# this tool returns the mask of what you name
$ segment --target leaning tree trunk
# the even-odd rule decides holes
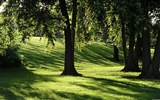
[[[79,75],[75,68],[74,63],[74,51],[73,46],[74,48],[73,43],[73,38],[71,33],[70,24],[69,18],[68,14],[65,0],[59,0],[59,3],[62,14],[66,19],[65,24],[66,22],[67,27],[64,29],[65,39],[65,59],[64,70],[61,75],[75,75],[75,76]]]

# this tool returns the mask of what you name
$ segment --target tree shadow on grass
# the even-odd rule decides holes
[[[0,70],[0,100],[23,100],[27,99],[23,97],[28,97],[32,98],[37,97],[42,97],[42,94],[37,92],[37,89],[31,86],[32,85],[35,83],[42,82],[46,82],[50,81],[54,82],[57,81],[53,79],[51,74],[50,76],[48,75],[40,75],[34,74],[30,71],[24,68],[20,68],[18,69],[2,70]]]
[[[44,69],[46,65],[48,69],[48,65],[49,66],[53,68],[60,69],[63,69],[59,67],[62,66],[63,66],[64,62],[64,56],[63,52],[57,51],[53,51],[49,53],[45,52],[44,50],[40,50],[40,47],[32,44],[30,43],[26,44],[29,45],[30,48],[24,48],[26,49],[22,48],[22,49],[19,53],[22,55],[24,55],[24,64],[25,62],[26,66],[35,67],[39,67],[37,68],[43,67]]]
[[[41,75],[32,73],[32,71],[30,71],[24,68],[21,69],[3,70],[0,71],[0,100],[24,100],[28,99],[35,100],[47,99],[52,100],[57,100],[57,98],[65,99],[78,100],[86,100],[86,98],[92,100],[102,100],[100,97],[86,94],[83,94],[75,93],[71,91],[70,92],[64,91],[58,91],[58,88],[52,89],[48,88],[48,90],[44,89],[46,90],[41,89],[41,87],[35,87],[34,84],[37,84],[41,82],[43,83],[43,82],[47,85],[48,82],[53,84],[59,81],[55,79],[58,77],[60,77],[61,76],[47,75]],[[42,84],[43,88],[42,86],[43,89],[45,85],[43,84]]]
[[[115,65],[121,65],[123,64],[123,60],[121,59],[120,59],[120,61],[119,62],[115,62],[113,58],[113,51],[111,46],[108,46],[100,44],[95,43],[91,45],[85,45],[87,46],[83,47],[82,51],[80,51],[76,50],[75,57],[76,57],[76,61],[78,61],[82,59],[86,61],[88,61],[94,64],[96,64],[108,66],[113,66],[112,62],[113,63],[116,63],[113,65],[117,64]],[[120,56],[120,58],[121,58],[123,57]]]
[[[112,94],[110,99],[119,99],[120,96],[126,96],[132,98],[132,99],[145,100],[159,99],[160,97],[159,92],[160,94],[160,89],[158,88],[152,87],[138,83],[134,82],[134,80],[130,80],[133,82],[126,82],[119,80],[115,80],[103,78],[90,77],[86,76],[80,77],[82,78],[86,78],[87,82],[82,83],[76,82],[72,82],[68,84],[73,85],[75,85],[79,87],[83,87],[80,89],[88,90],[93,92],[98,91],[99,94],[95,95],[89,94],[87,94],[87,92],[78,93],[74,91],[67,92],[67,91],[58,90],[58,88],[53,89],[49,89],[49,92],[34,86],[33,84],[36,84],[42,82],[46,82],[44,83],[50,82],[54,83],[58,82],[57,78],[61,77],[60,76],[50,75],[45,75],[35,74],[28,70],[24,68],[21,69],[9,70],[0,71],[0,100],[2,96],[4,100],[23,100],[27,99],[23,97],[28,97],[32,99],[37,98],[38,100],[43,99],[45,99],[56,100],[58,96],[58,98],[68,99],[75,100],[84,100],[88,99],[93,100],[97,100],[108,99],[106,98],[101,98],[104,96],[109,97],[108,94]],[[160,81],[158,80],[150,80],[153,82],[159,85]],[[53,95],[56,95],[55,98]],[[52,95],[51,97],[48,96]]]
[[[118,96],[124,96],[122,95],[127,96],[133,98],[133,99],[144,100],[160,99],[160,94],[159,96],[160,90],[160,88],[149,87],[149,86],[144,85],[132,82],[130,83],[119,81],[117,81],[109,79],[102,78],[88,77],[84,76],[85,78],[90,79],[93,81],[95,81],[95,85],[93,85],[77,84],[77,85],[90,90],[96,91],[96,90],[110,94],[112,94]],[[160,81],[155,80],[154,82],[157,82],[158,85]],[[130,90],[128,91],[127,91],[125,90]],[[153,82],[152,79],[151,81]],[[130,91],[131,91],[132,92],[128,92]],[[116,98],[115,96],[114,98]],[[117,98],[118,100],[118,97]]]
[[[54,91],[52,92],[59,96],[65,99],[74,100],[102,100],[102,98],[97,96],[93,96],[85,94],[79,94],[68,92],[56,92]]]

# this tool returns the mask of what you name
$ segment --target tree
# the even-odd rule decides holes
[[[65,61],[64,70],[62,74],[63,75],[73,75],[78,76],[82,75],[78,73],[75,68],[74,63],[74,40],[75,34],[74,36],[75,32],[76,18],[77,7],[76,4],[77,6],[77,1],[75,0],[73,0],[73,13],[72,26],[72,30],[71,30],[70,26],[71,28],[69,16],[67,11],[66,2],[65,0],[59,0],[59,3],[62,15],[66,18],[65,24],[66,22],[66,28],[64,29],[65,39]]]
[[[137,25],[136,27],[138,16],[142,13],[139,13],[139,6],[138,1],[134,1],[130,0],[128,1],[124,0],[120,1],[112,1],[112,9],[110,11],[112,14],[112,16],[118,16],[117,20],[115,21],[110,21],[115,24],[120,24],[116,26],[120,27],[122,28],[118,31],[120,32],[121,30],[122,44],[124,55],[124,59],[125,65],[122,71],[128,72],[129,71],[135,72],[140,71],[138,64],[135,64],[135,60],[136,62],[138,58],[134,56],[135,51],[134,46],[135,48],[135,37],[137,33]],[[129,46],[127,49],[127,44],[129,44]],[[115,38],[117,35],[119,34],[115,34]],[[136,9],[137,11],[134,10]],[[128,42],[130,43],[127,43]]]
[[[128,66],[127,65],[127,51],[126,42],[126,38],[125,25],[125,20],[123,15],[120,16],[121,22],[121,26],[122,40],[122,45],[124,57],[124,63],[125,63],[124,67]]]
[[[65,59],[64,70],[62,74],[63,75],[79,75],[74,66],[74,39],[76,20],[77,0],[73,0],[73,15],[72,26],[71,28],[69,16],[67,10],[66,1],[64,0],[59,0],[59,3],[55,3],[58,1],[54,0],[33,0],[15,1],[9,0],[6,7],[6,11],[11,10],[9,9],[15,10],[18,12],[17,15],[17,22],[19,29],[19,31],[23,33],[23,37],[22,39],[23,41],[27,38],[31,36],[36,33],[39,33],[41,37],[42,36],[44,35],[48,37],[48,42],[51,42],[54,46],[54,31],[63,29],[62,27],[67,26],[64,28],[65,40]],[[58,9],[59,11],[59,6],[62,14],[62,15],[63,16],[59,15],[57,12]],[[65,24],[67,25],[63,25],[63,17],[61,17],[64,16]],[[58,8],[56,4],[60,4],[58,6]],[[57,26],[53,26],[56,24],[57,24]],[[55,30],[52,29],[56,28],[55,29]],[[54,8],[54,12],[53,10]]]
[[[160,57],[158,57],[158,54],[160,50],[160,45],[159,43],[160,41],[159,39],[160,37],[158,32],[157,39],[153,59],[151,59],[150,46],[151,45],[150,38],[150,33],[149,24],[150,20],[149,17],[148,12],[153,10],[157,12],[160,12],[157,10],[159,7],[160,6],[156,4],[160,4],[160,2],[156,1],[141,0],[142,8],[143,8],[144,20],[145,25],[143,29],[142,36],[142,45],[143,43],[142,48],[143,48],[142,63],[143,61],[142,66],[142,72],[139,77],[142,78],[155,78],[160,79],[160,74],[159,65]],[[159,30],[158,31],[159,33]]]
[[[6,17],[7,12],[5,11],[4,11],[0,13],[0,68],[8,69],[13,68],[21,67],[22,63],[21,61],[21,57],[19,56],[17,50],[18,52],[19,46],[17,45],[19,40],[16,38],[18,38],[20,34],[18,32],[17,25],[15,21],[15,16],[8,16]],[[10,15],[14,15],[16,13],[10,13]]]
[[[117,46],[114,45],[114,58],[113,56],[114,60],[115,61],[119,61],[119,51],[117,47]]]
[[[137,16],[139,13],[140,12],[136,13],[134,9],[138,9],[139,6],[137,6],[137,2],[132,2],[132,4],[127,5],[128,11],[126,12],[130,14],[131,15],[127,16],[128,20],[128,26],[127,26],[129,38],[129,47],[128,56],[127,67],[126,65],[122,71],[126,71],[139,72],[140,70],[139,66],[137,65],[135,61],[139,59],[136,57],[135,56],[135,52],[136,52],[134,48],[135,46],[135,37],[137,32],[135,31],[137,31],[136,26]],[[129,3],[132,1],[127,2]]]

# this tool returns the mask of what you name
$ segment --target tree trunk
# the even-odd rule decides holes
[[[71,26],[72,37],[73,49],[74,49],[75,39],[75,34],[76,24],[77,10],[77,0],[72,0],[73,4],[72,11],[73,9],[72,18],[72,28]],[[73,50],[73,51],[74,51],[74,50]]]
[[[129,46],[128,61],[128,65],[126,66],[127,68],[125,69],[128,69],[124,71],[138,72],[140,71],[139,67],[135,65],[135,59],[134,54],[135,50],[134,52],[135,38],[135,18],[133,17],[131,17],[129,28],[130,32],[129,39]]]
[[[119,61],[119,52],[117,46],[114,46],[114,61]]]
[[[122,44],[124,56],[124,60],[125,64],[124,68],[125,68],[125,65],[126,67],[128,62],[127,61],[127,52],[126,43],[126,39],[125,26],[124,19],[122,15],[121,19],[121,23],[122,27],[121,25],[122,37]],[[122,71],[125,70],[125,69],[122,69]]]
[[[157,38],[155,50],[154,54],[151,64],[152,69],[149,71],[150,76],[149,74],[149,76],[152,78],[160,79],[160,62],[159,64],[160,60],[160,55],[159,57],[160,51],[160,30],[157,37]]]
[[[138,67],[139,67],[139,60],[143,59],[142,58],[142,49],[141,51],[142,44],[142,40],[140,36],[140,34],[138,34],[136,43],[135,48],[134,56],[135,60],[135,66]]]
[[[142,71],[139,77],[144,78],[148,78],[151,76],[148,76],[149,70],[152,69],[150,65],[151,61],[150,46],[150,38],[149,25],[148,10],[148,2],[147,0],[143,0],[142,4],[143,10],[145,17],[143,24],[144,22],[144,28],[142,34],[142,46],[143,50],[142,57]]]
[[[59,3],[62,14],[66,19],[65,24],[66,22],[67,27],[64,29],[65,39],[65,59],[64,70],[61,75],[72,75],[77,76],[82,75],[78,73],[75,68],[74,63],[74,51],[73,46],[74,48],[73,44],[74,46],[73,40],[72,33],[71,35],[70,23],[68,14],[65,0],[59,0]]]

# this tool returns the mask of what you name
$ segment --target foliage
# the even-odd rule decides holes
[[[53,45],[54,45],[55,37],[55,33],[60,32],[63,30],[64,24],[65,19],[62,17],[60,11],[58,7],[59,6],[57,0],[32,0],[16,1],[9,0],[8,2],[7,0],[7,4],[5,7],[5,12],[6,12],[5,16],[12,16],[9,14],[14,14],[14,15],[16,19],[16,23],[18,26],[18,31],[22,33],[22,42],[25,42],[25,39],[29,39],[32,36],[43,36],[48,38],[48,42],[47,45],[51,43]],[[13,9],[10,9],[11,8]]]
[[[103,0],[99,2],[100,1],[92,0],[85,0],[83,1],[79,1],[78,9],[77,20],[76,38],[76,46],[79,48],[83,47],[84,45],[85,44],[91,41],[104,41],[104,43],[107,39],[108,30],[108,26],[106,20],[105,21],[106,15],[107,6],[105,6],[107,2],[103,1]]]
[[[0,19],[1,17],[0,28],[0,67],[3,68],[11,68],[20,67],[21,65],[21,59],[19,55],[17,54],[18,48],[17,42],[18,42],[20,35],[19,37],[20,33],[19,35],[16,24],[13,16],[7,17],[3,17],[5,16],[1,14]]]
[[[120,20],[115,20],[117,21],[111,24],[113,25],[110,25],[109,32],[108,40],[111,41],[112,41],[113,45],[117,46],[121,46],[122,42],[122,38],[121,34],[122,36],[121,31],[121,25],[119,21]]]
[[[0,54],[0,68],[8,69],[13,68],[17,68],[22,66],[22,61],[21,57],[17,54],[18,48],[17,46],[10,46],[8,47],[2,51],[6,53],[2,54],[4,55]]]

